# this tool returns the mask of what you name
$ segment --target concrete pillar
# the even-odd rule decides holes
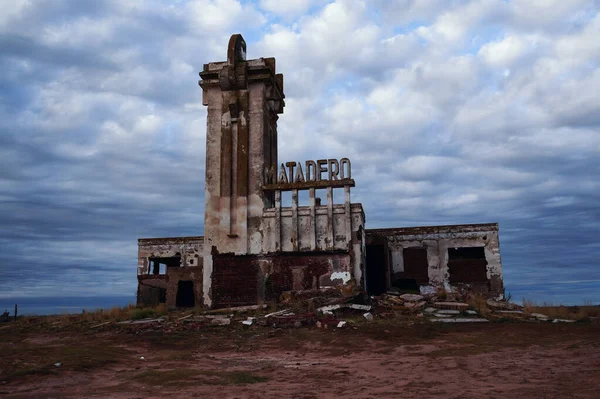
[[[203,91],[203,104],[208,107],[206,142],[206,169],[204,247],[204,301],[207,306],[211,305],[211,281],[214,255],[226,253],[239,255],[256,254],[262,252],[262,213],[265,205],[273,206],[273,193],[263,194],[262,186],[276,182],[277,158],[277,115],[283,112],[284,103],[283,84],[283,74],[276,74],[275,58],[263,58],[246,61],[246,44],[241,35],[237,34],[230,37],[227,56],[227,61],[205,64],[200,76],[200,85]]]

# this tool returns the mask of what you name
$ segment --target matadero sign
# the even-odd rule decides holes
[[[303,164],[299,162],[290,162],[282,163],[280,166],[276,184],[267,185],[263,187],[266,190],[286,190],[301,189],[354,186],[355,184],[351,174],[351,161],[347,158],[343,158],[339,160],[335,159],[308,160]]]

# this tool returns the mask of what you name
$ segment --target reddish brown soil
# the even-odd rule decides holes
[[[2,330],[0,369],[0,398],[174,398],[205,397],[234,398],[378,398],[391,397],[414,398],[598,398],[600,394],[600,324],[496,323],[469,325],[406,324],[388,322],[358,325],[358,329],[326,330],[305,327],[275,331],[260,326],[245,330],[227,327],[207,327],[199,331],[188,331],[166,334],[161,330],[136,332],[108,325],[103,331],[26,331],[8,328]],[[53,364],[62,361],[60,368]]]

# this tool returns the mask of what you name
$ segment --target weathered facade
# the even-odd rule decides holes
[[[203,260],[204,237],[199,236],[195,237],[159,238],[142,239],[138,240],[138,284],[137,303],[149,306],[164,303],[170,308],[179,307],[189,307],[202,304]]]
[[[367,289],[372,293],[379,293],[391,285],[407,289],[418,287],[422,290],[429,286],[436,288],[442,287],[448,291],[459,288],[495,297],[503,295],[503,284],[498,232],[498,224],[493,223],[462,225],[377,229],[367,230]]]
[[[443,286],[467,282],[483,292],[497,293],[502,285],[497,230],[476,231],[467,226],[403,229],[365,230],[365,215],[361,204],[351,203],[351,189],[355,184],[351,174],[351,164],[348,158],[278,163],[277,121],[284,108],[283,75],[276,73],[275,58],[246,59],[246,45],[241,35],[232,35],[229,44],[227,61],[206,64],[200,73],[203,102],[208,108],[207,120],[204,237],[139,239],[138,274],[138,305],[165,303],[170,307],[202,305],[212,307],[244,305],[277,300],[283,291],[324,288],[341,285],[357,285],[372,293],[383,290],[400,279],[409,280],[415,268],[415,284]],[[447,249],[451,246],[485,248],[487,291],[483,286],[480,267],[470,263],[477,271],[477,278],[471,276],[463,262],[456,262],[456,253]],[[299,206],[300,191],[308,191],[309,205]],[[344,203],[333,204],[334,190],[343,192]],[[291,206],[282,206],[282,193],[291,192]],[[322,204],[316,193],[318,189],[326,190],[326,201]],[[411,250],[422,261],[419,267],[413,266]],[[427,252],[418,254],[419,247]]]

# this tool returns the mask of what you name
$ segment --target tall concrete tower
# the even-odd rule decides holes
[[[264,208],[274,207],[273,192],[263,192],[263,186],[276,183],[277,159],[277,120],[284,107],[283,75],[276,73],[275,58],[262,58],[246,61],[246,43],[240,34],[231,35],[228,47],[227,61],[205,64],[200,75],[201,79],[199,83],[203,91],[203,105],[208,106],[206,142],[206,183],[205,196],[203,293],[205,304],[211,306],[211,281],[213,269],[213,256],[218,254],[247,255],[260,253],[262,239],[260,229]]]

